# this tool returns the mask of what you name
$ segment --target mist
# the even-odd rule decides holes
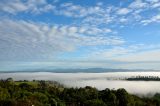
[[[43,72],[24,72],[26,73],[20,72],[22,73],[0,73],[0,79],[6,79],[10,77],[14,79],[15,80],[46,80],[57,81],[62,84],[63,84],[67,87],[81,87],[90,86],[95,87],[100,90],[102,90],[106,88],[115,89],[123,88],[127,90],[129,93],[138,95],[142,96],[146,96],[150,95],[151,96],[155,94],[156,93],[160,93],[160,85],[158,81],[134,81],[118,80],[120,79],[118,78],[123,79],[127,77],[138,76],[159,76],[160,78],[160,72],[117,72],[99,73],[61,73]]]

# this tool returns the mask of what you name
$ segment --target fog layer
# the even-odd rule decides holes
[[[130,93],[134,94],[143,95],[148,95],[148,94],[152,95],[156,93],[160,93],[160,82],[152,81],[133,81],[117,80],[120,78],[130,77],[133,76],[159,76],[160,78],[160,72],[124,72],[106,73],[60,73],[42,72],[35,72],[31,73],[29,72],[27,73],[0,73],[0,79],[5,79],[11,77],[15,80],[50,80],[57,81],[63,84],[68,87],[81,87],[90,86],[95,87],[100,90],[107,88],[113,89],[124,88]]]

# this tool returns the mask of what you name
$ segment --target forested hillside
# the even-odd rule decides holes
[[[63,86],[56,82],[50,81],[13,81],[12,77],[5,80],[0,80],[0,106],[160,106],[160,94],[157,94],[151,98],[141,98],[137,96],[129,94],[125,89],[112,90],[108,89],[102,90],[100,91],[95,88],[89,87],[91,86],[87,86],[84,88],[68,88]]]

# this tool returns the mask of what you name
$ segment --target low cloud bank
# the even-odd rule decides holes
[[[52,80],[57,81],[67,86],[68,87],[81,87],[90,86],[95,87],[101,90],[107,88],[113,89],[124,88],[130,93],[140,95],[142,96],[153,95],[156,93],[160,93],[160,85],[158,81],[130,81],[118,80],[116,79],[122,78],[134,76],[139,76],[137,75],[144,76],[159,76],[160,78],[160,72],[125,72],[107,73],[60,73],[42,72],[36,72],[32,73],[29,72],[25,73],[1,73],[0,75],[0,79],[5,79],[11,77],[15,80],[34,80],[32,79],[40,80]],[[115,79],[117,80],[114,80]]]

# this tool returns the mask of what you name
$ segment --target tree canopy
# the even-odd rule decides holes
[[[95,88],[88,86],[87,86],[83,88],[68,88],[56,82],[52,81],[14,81],[10,78],[11,79],[4,80],[0,80],[0,106],[160,106],[160,94],[157,94],[151,98],[141,98],[135,95],[133,95],[129,94],[126,90],[122,88],[117,90],[111,90],[107,88],[104,90],[98,90]]]

